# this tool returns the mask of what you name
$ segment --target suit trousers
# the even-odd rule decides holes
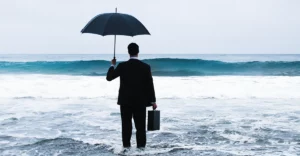
[[[137,146],[138,148],[143,147],[145,147],[146,143],[146,107],[120,106],[121,115],[122,125],[122,135],[123,147],[129,147],[131,146],[130,142],[132,133],[132,119],[133,117],[134,121],[136,129],[136,136]]]

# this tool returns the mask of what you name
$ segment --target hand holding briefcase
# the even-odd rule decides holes
[[[160,111],[158,110],[149,110],[148,113],[148,131],[150,131],[159,130],[160,128]]]

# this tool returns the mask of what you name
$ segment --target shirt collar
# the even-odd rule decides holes
[[[138,60],[138,57],[130,57],[130,59],[134,59]]]

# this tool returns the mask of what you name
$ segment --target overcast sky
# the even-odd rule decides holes
[[[150,32],[152,36],[123,37],[117,37],[117,54],[123,54],[127,53],[127,45],[131,42],[135,42],[139,44],[141,53],[145,53],[149,54],[154,53],[200,53],[221,53],[226,54],[237,53],[241,54],[258,53],[270,53],[283,54],[300,53],[300,0],[147,0],[36,0],[0,0],[0,54],[21,53],[52,53],[67,54],[74,53],[105,54],[113,52],[113,36],[103,36],[88,34],[81,34],[80,32],[87,22],[95,16],[101,13],[113,12],[116,6],[119,12],[131,14],[140,20],[147,28]]]

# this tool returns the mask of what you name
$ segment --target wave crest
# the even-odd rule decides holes
[[[184,59],[162,58],[155,59],[148,59],[142,60],[151,65],[152,69],[153,76],[203,76],[226,75],[259,75],[282,76],[300,76],[300,61],[287,62],[281,61],[277,62],[273,61],[265,62],[254,61],[250,62],[236,62],[232,63],[212,60],[192,59]],[[0,74],[51,74],[74,75],[97,76],[105,76],[108,68],[110,65],[110,61],[98,60],[91,60],[89,61],[56,61],[48,62],[44,61],[30,62],[0,62]]]

